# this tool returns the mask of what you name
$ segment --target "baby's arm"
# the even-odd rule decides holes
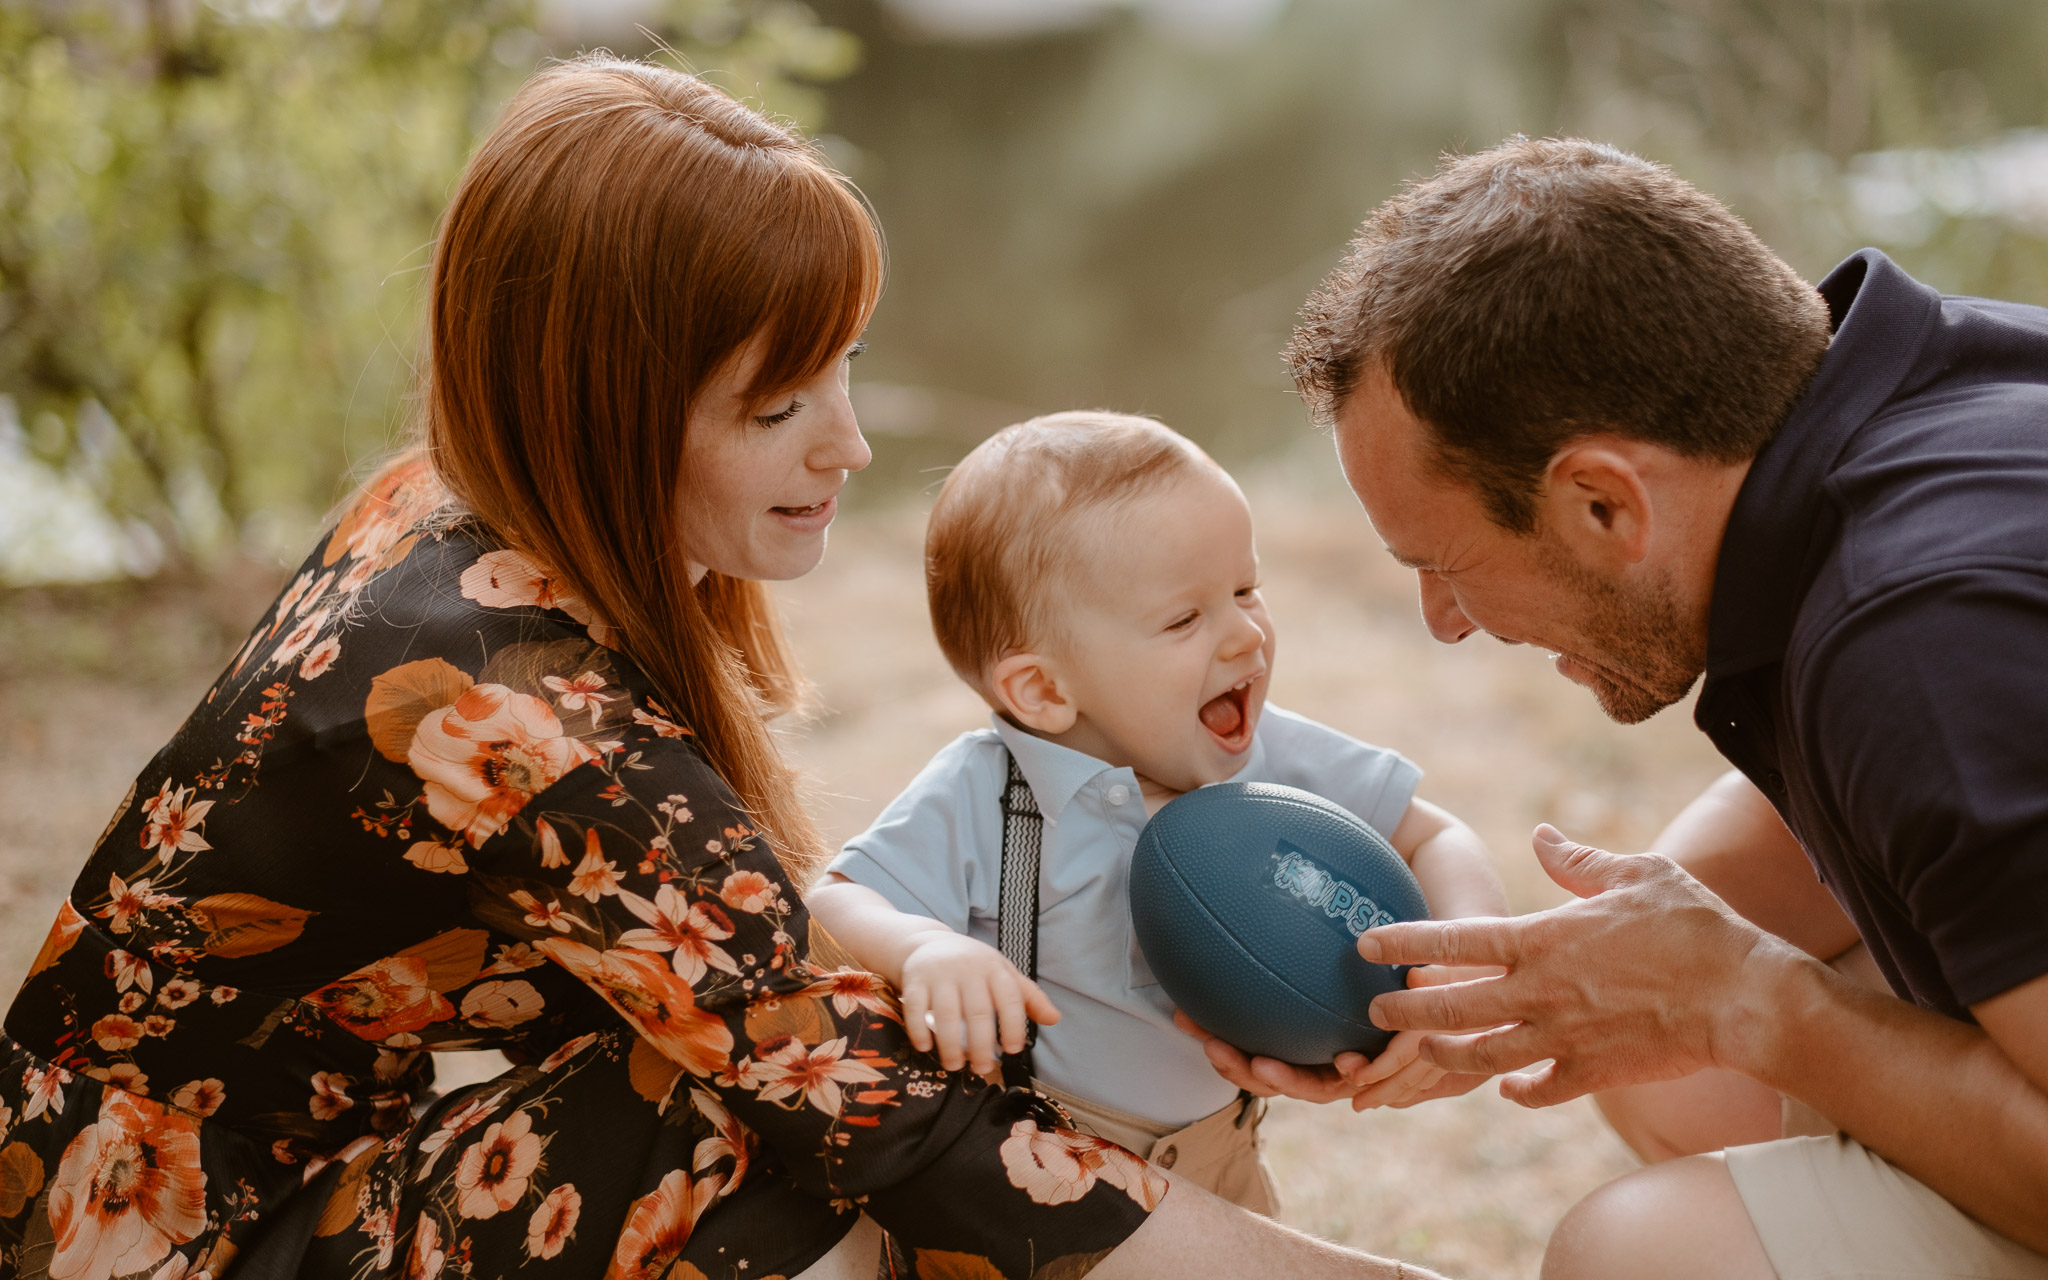
[[[1389,841],[1415,874],[1434,918],[1445,919],[1475,916],[1504,916],[1509,913],[1504,889],[1483,841],[1468,825],[1440,807],[1418,798],[1412,800]]]
[[[1469,826],[1445,810],[1418,798],[1411,801],[1390,842],[1411,868],[1423,890],[1432,915],[1437,919],[1508,915],[1505,892],[1483,842]],[[1447,1090],[1443,1071],[1419,1059],[1420,1032],[1401,1032],[1371,1063],[1339,1063],[1357,1068],[1345,1073],[1360,1090],[1352,1099],[1355,1110],[1385,1105],[1400,1107],[1451,1091],[1463,1092],[1455,1083]],[[1464,970],[1436,967],[1411,971],[1411,984],[1438,984],[1495,975],[1495,969]]]
[[[901,991],[907,1035],[919,1050],[931,1053],[935,1041],[941,1064],[951,1071],[967,1064],[976,1074],[989,1075],[996,1069],[996,1046],[1010,1054],[1024,1049],[1027,1020],[1051,1025],[1061,1016],[1040,988],[993,948],[958,933],[935,919],[899,911],[886,897],[835,872],[828,872],[805,897],[812,914],[861,966],[883,977]]]

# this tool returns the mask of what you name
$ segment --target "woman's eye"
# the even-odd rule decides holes
[[[793,400],[787,408],[775,414],[755,417],[754,422],[763,427],[773,427],[791,419],[804,408],[803,402]]]
[[[866,351],[867,345],[864,340],[854,343],[847,351],[844,358],[849,361],[858,357]]]

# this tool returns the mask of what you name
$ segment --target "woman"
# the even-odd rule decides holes
[[[880,292],[881,249],[863,207],[802,141],[688,76],[597,58],[543,71],[473,158],[448,210],[433,264],[424,447],[396,461],[349,508],[110,822],[7,1017],[0,1085],[0,1277],[497,1275],[528,1266],[558,1276],[874,1275],[873,1239],[848,1234],[863,1210],[893,1233],[885,1263],[901,1275],[1081,1275],[1115,1249],[1107,1274],[1270,1266],[1356,1275],[1360,1261],[1174,1192],[1171,1229],[1146,1226],[1168,1183],[1133,1155],[1059,1127],[1050,1108],[944,1071],[906,1046],[894,997],[869,976],[827,963],[796,892],[821,850],[764,718],[794,700],[799,683],[761,580],[804,574],[817,562],[844,476],[868,460],[845,397],[844,366]],[[499,1047],[521,1066],[424,1107],[432,1049]]]

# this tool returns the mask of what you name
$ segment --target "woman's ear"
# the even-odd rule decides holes
[[[1039,654],[1022,652],[1004,657],[990,669],[988,679],[991,692],[1001,711],[1022,726],[1040,734],[1057,735],[1072,728],[1077,718],[1076,708],[1062,695],[1056,670],[1051,660]]]

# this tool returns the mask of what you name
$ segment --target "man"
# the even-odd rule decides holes
[[[1849,258],[1814,291],[1722,206],[1654,164],[1583,141],[1518,141],[1460,160],[1381,207],[1306,308],[1288,356],[1308,403],[1334,429],[1342,467],[1391,553],[1418,573],[1424,621],[1446,643],[1479,633],[1542,647],[1616,719],[1632,724],[1681,699],[1704,673],[1697,722],[1737,769],[1673,826],[1666,853],[1617,857],[1538,828],[1535,851],[1551,876],[1583,900],[1518,919],[1387,926],[1360,940],[1364,957],[1396,964],[1505,966],[1503,977],[1408,989],[1375,1002],[1377,1024],[1431,1032],[1423,1053],[1462,1080],[1505,1072],[1505,1096],[1535,1107],[1594,1092],[1651,1164],[1575,1208],[1551,1241],[1546,1277],[2048,1276],[2048,310],[1934,294],[1873,250]],[[1247,1086],[1325,1098],[1356,1092],[1371,1070],[1347,1060],[1349,1079],[1253,1063],[1212,1042],[1218,1066]],[[1861,940],[1893,995],[1871,990],[1821,963]],[[1823,1122],[1776,1141],[1777,1094]]]

